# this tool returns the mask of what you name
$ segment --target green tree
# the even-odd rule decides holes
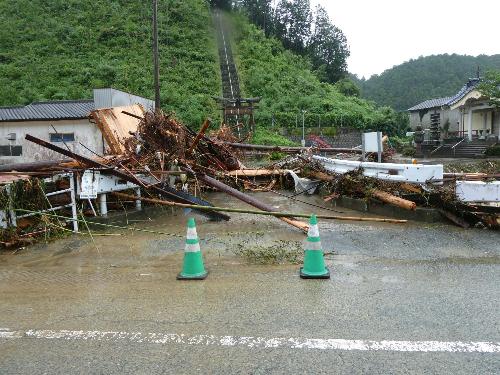
[[[500,107],[500,70],[491,70],[486,73],[484,79],[480,85],[479,84],[479,89],[482,94],[488,97],[491,104],[497,107]]]
[[[245,12],[248,16],[251,22],[263,29],[266,35],[272,34],[273,26],[273,13],[272,4],[271,0],[241,0],[239,5]]]
[[[210,0],[210,5],[217,8],[221,9],[230,10],[232,9],[233,1],[229,0]]]
[[[311,29],[311,23],[312,17],[309,0],[280,0],[275,11],[274,24],[275,34],[283,43],[285,47],[299,54],[305,54],[309,36]]]
[[[347,72],[347,59],[350,54],[346,39],[342,31],[332,24],[326,11],[322,6],[318,5],[315,13],[314,32],[309,42],[308,47],[314,68],[320,73],[320,78],[325,81],[333,83],[344,77]]]
[[[335,84],[336,89],[341,93],[347,96],[359,97],[360,95],[360,91],[359,87],[350,79],[348,78],[344,78],[340,80]]]

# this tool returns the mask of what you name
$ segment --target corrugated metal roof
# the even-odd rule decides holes
[[[24,106],[8,107],[0,107],[0,122],[11,121],[21,121],[52,120],[75,119],[87,118],[92,110],[94,110],[94,100],[70,100],[68,101],[57,101],[35,102],[23,107]]]
[[[460,90],[456,95],[449,97],[440,98],[427,100],[416,105],[408,109],[408,111],[414,111],[433,108],[445,106],[449,106],[457,102],[470,92],[473,91],[480,82],[480,78],[471,78]]]

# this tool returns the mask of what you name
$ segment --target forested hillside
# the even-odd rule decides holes
[[[305,121],[308,126],[317,126],[319,118],[323,126],[352,126],[350,127],[381,129],[387,132],[394,133],[406,128],[406,118],[387,107],[378,108],[371,102],[352,96],[346,96],[339,92],[337,85],[322,83],[314,73],[309,59],[295,54],[284,48],[281,42],[274,38],[266,37],[263,31],[252,24],[242,15],[234,14],[230,17],[233,24],[233,35],[236,53],[243,94],[249,96],[261,96],[262,100],[255,116],[260,123],[271,125],[273,115],[277,126],[293,126],[300,111],[306,110]]]
[[[92,88],[113,87],[146,97],[153,98],[152,58],[151,53],[151,3],[141,1],[99,0],[87,1],[73,0],[0,1],[0,105],[18,105],[40,100],[80,99],[92,98]],[[295,123],[296,114],[301,110],[307,110],[306,121],[309,125],[317,124],[319,117],[324,125],[382,128],[393,132],[407,123],[390,108],[378,108],[373,104],[359,98],[341,94],[350,92],[341,81],[334,85],[322,82],[318,69],[328,73],[327,60],[315,60],[309,53],[299,54],[290,50],[299,47],[285,44],[295,41],[308,49],[311,45],[297,39],[291,34],[282,35],[280,39],[251,24],[247,17],[248,11],[240,8],[226,16],[233,25],[233,41],[244,94],[248,96],[263,96],[262,104],[256,114],[259,125],[270,126],[273,114],[279,126],[289,126]],[[221,96],[220,74],[216,43],[208,2],[203,0],[166,0],[159,3],[160,77],[163,109],[176,111],[178,117],[188,125],[197,128],[205,117],[221,118],[212,96]],[[332,73],[342,75],[342,67],[333,69]],[[330,24],[323,19],[325,28],[333,31]],[[323,45],[317,40],[316,47]]]
[[[151,3],[141,1],[95,0],[91,1],[73,0],[18,0],[0,2],[0,105],[26,104],[38,100],[91,98],[93,88],[110,86],[147,97],[153,98],[151,43]],[[220,78],[215,41],[207,4],[204,0],[161,0],[159,4],[159,25],[161,90],[164,109],[174,109],[180,118],[197,127],[205,116],[218,116],[212,96],[220,94]]]
[[[464,84],[468,78],[476,76],[479,65],[481,76],[489,69],[500,69],[500,55],[487,56],[483,55],[477,57],[458,55],[449,55],[445,54],[418,58],[386,70],[382,74],[373,76],[369,79],[356,81],[361,89],[363,97],[376,101],[379,105],[387,105],[399,110],[404,110],[427,99],[454,95]]]

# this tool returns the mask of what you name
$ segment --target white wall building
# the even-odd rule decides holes
[[[93,99],[87,100],[78,100],[35,102],[26,106],[6,107],[0,107],[0,164],[63,159],[62,155],[25,140],[25,135],[28,134],[63,147],[69,147],[73,152],[87,156],[96,156],[92,153],[103,155],[105,151],[105,142],[99,129],[89,118],[90,112],[97,109],[140,104],[147,110],[155,109],[153,101],[118,90],[110,88],[94,90]]]
[[[480,82],[480,78],[473,78],[468,81],[457,94],[451,97],[432,99],[427,100],[408,109],[410,116],[410,125],[413,130],[417,125],[421,125],[424,129],[428,129],[430,125],[430,114],[440,114],[440,126],[443,127],[447,122],[449,126],[448,132],[450,136],[464,137],[469,140],[482,137],[489,135],[500,136],[500,114],[499,110],[488,103],[488,98],[484,97],[477,88]]]

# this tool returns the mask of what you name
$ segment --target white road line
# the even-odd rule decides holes
[[[170,344],[229,347],[262,348],[309,349],[357,351],[384,351],[407,352],[444,352],[457,353],[461,352],[500,353],[500,342],[424,341],[388,341],[329,339],[283,338],[275,338],[231,336],[197,335],[154,333],[106,331],[39,330],[17,331],[5,330],[0,332],[0,339],[42,339],[100,341],[118,342],[123,341],[146,344]]]

